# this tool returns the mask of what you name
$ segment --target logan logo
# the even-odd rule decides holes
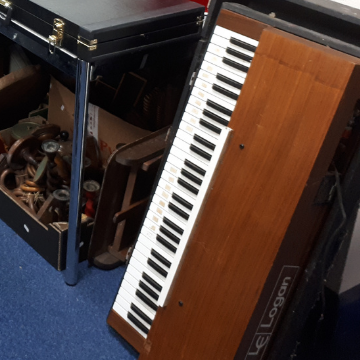
[[[266,313],[263,318],[262,322],[259,327],[261,329],[266,329],[266,332],[272,332],[277,319],[277,314],[282,310],[280,310],[284,303],[289,289],[289,284],[290,286],[293,279],[291,277],[287,277],[285,278],[284,278],[281,286],[277,293],[277,295],[275,299],[272,304],[272,307],[269,312]]]
[[[267,347],[286,300],[299,268],[294,266],[284,266],[279,276],[273,291],[263,315],[255,335],[253,339],[247,354],[246,360],[260,360],[262,357]]]

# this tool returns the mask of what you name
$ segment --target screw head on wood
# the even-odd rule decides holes
[[[239,146],[242,151],[245,147],[245,145],[244,144],[240,144]]]

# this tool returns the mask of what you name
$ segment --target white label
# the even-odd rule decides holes
[[[88,125],[87,127],[88,135],[93,136],[98,142],[98,117],[99,107],[89,103],[88,110]]]
[[[27,225],[25,224],[24,223],[24,228],[29,234],[30,231]]]

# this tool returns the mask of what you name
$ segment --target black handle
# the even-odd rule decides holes
[[[5,6],[6,11],[4,12],[0,11],[0,24],[6,26],[10,24],[10,22],[12,14],[13,8],[9,5],[4,5],[0,3],[4,8]]]

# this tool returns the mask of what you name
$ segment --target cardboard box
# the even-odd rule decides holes
[[[96,106],[89,104],[88,133],[97,138],[104,165],[118,144],[127,144],[143,137],[151,133],[151,132],[132,125]],[[71,139],[73,132],[75,101],[75,95],[58,81],[52,77],[49,95],[48,122],[59,125],[64,130],[69,131]]]
[[[57,270],[64,270],[66,266],[66,251],[68,224],[63,222],[51,223],[46,226],[40,222],[36,218],[26,207],[21,205],[8,191],[0,186],[0,218]],[[103,160],[106,161],[118,143],[129,143],[151,133],[131,125],[95,106],[90,106],[90,114],[93,118],[90,122],[94,137],[98,137]],[[57,124],[64,130],[70,131],[70,136],[72,135],[75,100],[75,95],[53,78],[49,98],[48,122]],[[93,226],[93,220],[83,215],[82,222],[80,246],[80,261],[86,260]],[[0,136],[8,143],[11,138],[10,134],[11,129],[0,129]],[[0,155],[0,173],[6,164],[6,158]],[[30,121],[43,121],[39,116],[38,120],[31,117]]]

